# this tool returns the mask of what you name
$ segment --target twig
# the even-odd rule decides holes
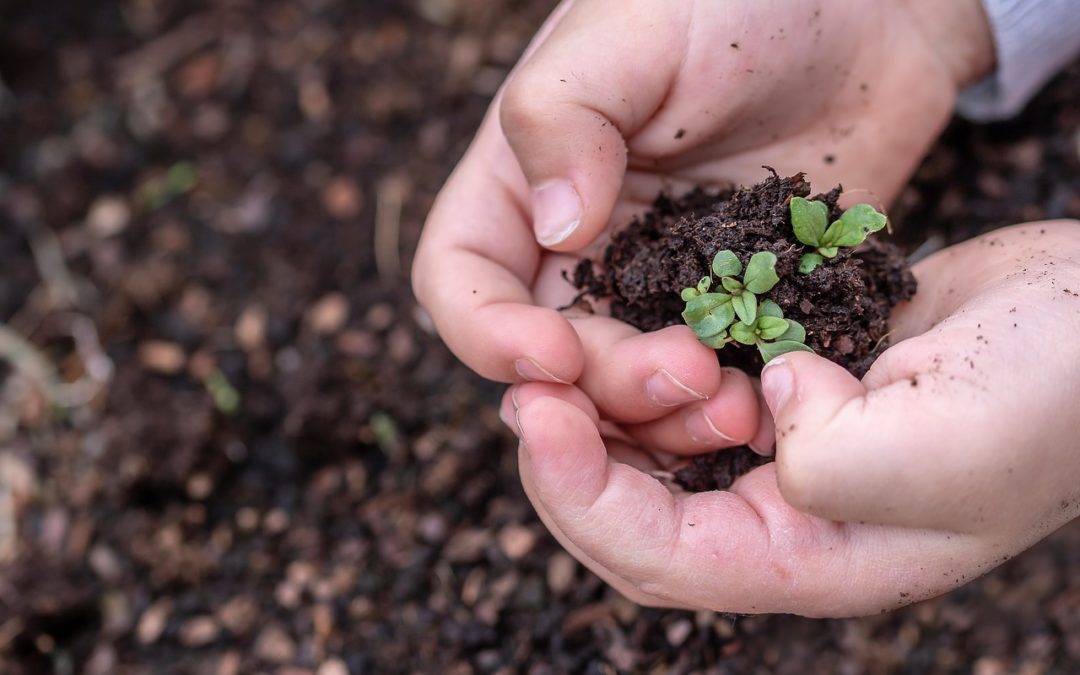
[[[404,200],[409,190],[410,184],[408,178],[400,173],[383,178],[377,186],[374,244],[376,264],[380,277],[391,278],[400,276],[402,268],[400,256],[400,219]]]
[[[17,540],[17,530],[14,497],[11,489],[4,477],[0,475],[0,562],[7,562],[13,559],[16,552]],[[0,647],[4,642],[2,635],[4,627],[0,627]]]
[[[52,364],[32,344],[9,328],[0,323],[0,359],[9,362],[14,370],[41,390],[51,404],[64,408],[75,408],[85,405],[102,391],[112,378],[114,367],[112,362],[101,349],[95,325],[87,317],[71,313],[68,317],[68,329],[75,342],[76,349],[84,363],[86,374],[74,382],[63,383]]]
[[[17,637],[21,634],[25,627],[25,623],[21,617],[15,617],[0,625],[0,649],[5,647]]]
[[[141,82],[159,77],[172,67],[208,44],[218,36],[220,31],[220,17],[207,13],[191,17],[176,28],[151,42],[119,58],[116,63],[119,87],[123,89],[131,89]]]
[[[27,233],[27,240],[32,252],[38,272],[46,287],[50,303],[55,309],[69,309],[77,306],[79,298],[77,282],[66,264],[65,257],[57,237],[50,228],[35,221],[24,223]]]

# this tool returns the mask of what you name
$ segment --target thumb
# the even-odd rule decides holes
[[[971,428],[988,431],[987,438],[1005,439],[1009,433],[970,404],[970,392],[950,392],[914,368],[883,366],[886,377],[880,380],[881,370],[874,372],[875,388],[870,390],[843,368],[818,356],[796,353],[772,360],[761,373],[762,391],[777,424],[777,481],[784,500],[799,510],[833,520],[968,531],[982,518],[972,510],[981,502],[973,497],[989,488],[975,472]],[[956,410],[964,410],[964,419],[956,419]]]
[[[634,38],[648,22],[629,11],[612,11],[596,1],[580,0],[572,4],[548,36],[519,67],[508,82],[500,103],[501,126],[529,184],[535,235],[541,245],[557,251],[575,251],[587,245],[606,228],[621,189],[627,163],[627,139],[658,110],[678,69],[678,50],[650,49],[641,45],[661,45],[663,40]],[[659,32],[673,35],[677,28],[672,17],[660,18]]]

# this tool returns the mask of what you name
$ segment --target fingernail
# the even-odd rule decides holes
[[[734,439],[724,434],[716,427],[703,410],[698,409],[689,414],[686,421],[686,431],[692,439],[700,443],[711,446],[728,443],[735,443]]]
[[[521,358],[514,362],[514,368],[517,374],[525,380],[537,382],[552,382],[560,384],[568,384],[567,382],[557,377],[534,360],[530,358]]]
[[[501,421],[513,432],[519,435],[520,431],[517,425],[517,415],[518,405],[516,397],[517,389],[517,385],[509,387],[509,391],[511,402],[511,409],[506,409],[505,405],[500,405],[498,413]]]
[[[533,191],[532,198],[535,234],[539,243],[544,246],[553,246],[566,240],[580,224],[583,209],[581,199],[573,184],[565,180],[558,180],[546,184]]]
[[[521,421],[520,409],[515,408],[514,415],[518,431],[519,449],[528,455],[529,449],[524,428]]]
[[[766,364],[761,374],[762,393],[770,410],[775,418],[782,407],[790,397],[794,389],[794,376],[786,360],[782,358],[776,358]]]
[[[680,382],[664,369],[659,369],[646,381],[646,392],[650,399],[660,406],[669,407],[680,405],[694,401],[705,400],[707,396],[693,390]]]

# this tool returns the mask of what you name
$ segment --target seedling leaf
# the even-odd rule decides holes
[[[820,265],[824,262],[824,258],[819,253],[806,253],[801,257],[799,268],[799,272],[805,274],[809,274]]]
[[[759,304],[758,311],[759,316],[766,317],[770,317],[783,318],[783,313],[780,307],[773,301],[769,299],[765,299]]]
[[[736,279],[731,277],[724,277],[720,280],[723,286],[729,293],[738,293],[743,291],[744,287],[742,283]]]
[[[793,320],[787,319],[788,326],[787,330],[776,338],[777,341],[793,341],[803,343],[805,343],[806,335],[805,328],[799,323]]]
[[[799,342],[791,340],[784,340],[768,343],[758,343],[758,348],[763,360],[767,363],[773,359],[783,354],[795,351],[814,352],[811,348]]]
[[[762,340],[773,340],[783,335],[788,331],[789,323],[786,319],[768,316],[758,316],[756,323],[758,332]]]
[[[887,217],[868,204],[862,203],[853,206],[845,211],[841,216],[840,221],[852,222],[867,234],[878,232],[886,226],[888,221]]]
[[[729,250],[724,250],[717,253],[712,262],[712,269],[715,275],[719,277],[737,277],[742,271],[743,267],[735,253]]]
[[[700,295],[699,291],[695,288],[688,288],[690,287],[682,289],[680,296],[684,302],[688,302]]]
[[[743,281],[746,289],[757,294],[762,294],[772,289],[780,279],[775,270],[777,259],[776,255],[770,252],[765,251],[754,254],[749,261]]]
[[[699,339],[706,346],[713,349],[720,349],[731,342],[732,340],[726,329],[717,335]]]
[[[757,314],[757,300],[755,295],[749,291],[745,291],[741,295],[733,296],[731,304],[735,313],[743,323],[749,326],[754,324]]]
[[[745,345],[754,345],[757,340],[757,336],[753,327],[749,325],[741,323],[734,323],[730,329],[730,336],[736,341]]]
[[[822,239],[822,243],[828,247],[853,247],[862,243],[867,236],[865,231],[854,221],[841,219],[831,224]]]
[[[790,203],[791,218],[794,232],[798,240],[804,244],[815,247],[819,246],[828,224],[828,208],[825,203],[818,201],[812,201],[799,197],[793,197]]]
[[[707,293],[691,299],[682,314],[684,320],[687,324],[699,338],[711,337],[719,334],[734,322],[735,314],[732,304],[732,296],[720,293]]]

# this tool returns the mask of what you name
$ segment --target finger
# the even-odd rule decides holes
[[[760,413],[758,399],[749,376],[737,369],[724,368],[720,386],[708,400],[692,404],[652,422],[626,426],[626,431],[642,446],[683,456],[699,454],[713,450],[744,445],[754,437],[758,430]]]
[[[1072,474],[1055,466],[1053,444],[1032,443],[1030,438],[1070,438],[1069,415],[1047,415],[1047,402],[1073,400],[1070,395],[1054,393],[1042,352],[1025,338],[1058,333],[1069,324],[1060,308],[1070,297],[1059,290],[1077,281],[1065,263],[1075,247],[1075,230],[1047,223],[1007,229],[937,254],[915,268],[924,285],[914,302],[902,309],[896,325],[899,336],[915,334],[887,349],[860,383],[840,367],[808,354],[789,354],[771,363],[762,374],[763,388],[777,422],[779,474],[783,493],[797,507],[828,518],[969,531],[986,531],[1007,520],[1008,511],[986,509],[1002,492],[1010,492],[1010,509],[1039,511],[1042,491],[1068,493]],[[1063,343],[1051,355],[1061,373],[1072,373],[1075,350]],[[1040,484],[1041,490],[1016,490],[1015,485]]]
[[[730,492],[713,492],[675,497],[656,480],[625,465],[610,461],[601,439],[589,417],[575,406],[552,398],[538,398],[518,410],[523,438],[518,457],[525,490],[556,536],[604,574],[660,603],[735,612],[785,612],[834,616],[867,613],[936,594],[987,566],[988,554],[962,536],[927,531],[843,525],[804,514],[787,505],[777,491],[773,465],[762,466],[739,479]],[[953,550],[961,542],[972,558],[957,560]]]
[[[500,418],[514,433],[520,437],[520,433],[517,423],[517,412],[521,407],[539,398],[556,398],[575,406],[586,414],[595,426],[600,424],[600,418],[595,406],[585,393],[575,386],[549,383],[532,383],[525,385],[515,385],[510,387],[505,391],[501,400],[499,411]]]
[[[987,470],[1010,456],[1017,466],[1025,465],[1019,454],[1026,445],[1017,428],[982,402],[989,393],[958,368],[936,367],[921,357],[927,352],[924,338],[917,338],[887,352],[878,362],[891,364],[892,376],[871,390],[838,365],[810,354],[790,354],[770,362],[762,374],[764,393],[775,418],[780,488],[787,501],[800,510],[831,519],[963,531],[982,530],[992,519],[983,510],[996,473]],[[974,433],[981,440],[971,442]]]
[[[641,422],[661,418],[678,405],[706,400],[719,389],[722,374],[714,351],[701,344],[686,326],[674,326],[645,334],[619,321],[604,316],[590,316],[572,320],[584,348],[585,364],[577,384],[593,400],[603,416],[622,423]]]
[[[576,2],[553,30],[550,36],[509,80],[501,106],[501,124],[530,185],[534,232],[541,245],[560,251],[577,250],[591,241],[608,225],[627,164],[626,140],[661,107],[681,61],[680,50],[626,49],[638,36],[643,42],[651,36],[643,34],[639,13],[648,9],[615,11],[605,2]],[[681,7],[666,8],[660,16],[666,27],[650,25],[650,34],[657,30],[668,31],[687,22],[689,9]],[[603,31],[583,29],[603,25]]]
[[[765,456],[772,456],[775,452],[775,444],[776,440],[774,420],[763,395],[759,378],[754,378],[752,381],[759,407],[759,425],[755,434],[748,444],[756,453]]]
[[[583,359],[580,343],[571,325],[553,309],[536,306],[529,287],[537,272],[541,255],[524,220],[515,192],[521,190],[522,179],[506,145],[488,120],[475,143],[444,188],[430,214],[414,260],[413,285],[417,298],[430,314],[443,340],[462,361],[486,378],[504,382],[537,381],[570,382],[579,376]]]

